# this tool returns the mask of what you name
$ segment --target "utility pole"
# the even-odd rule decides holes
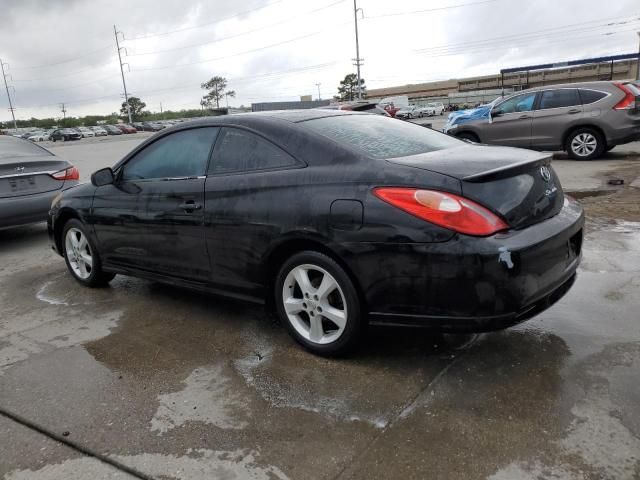
[[[63,125],[67,124],[66,123],[66,113],[67,111],[65,107],[65,103],[60,103],[62,104],[59,104],[61,108],[61,110],[63,114]]]
[[[355,33],[356,51],[356,56],[354,65],[357,67],[357,81],[358,95],[358,99],[362,99],[361,76],[360,71],[360,67],[363,63],[359,53],[358,23],[358,11],[364,13],[362,9],[357,7],[356,0],[353,0],[354,8]]]
[[[316,83],[315,85],[317,86],[318,92],[318,101],[322,100],[321,99],[320,88],[321,83]]]
[[[117,49],[118,56],[122,79],[124,91],[125,101],[127,108],[129,123],[130,124],[132,123],[132,119],[131,115],[130,106],[128,102],[128,96],[123,68],[123,63],[121,57],[121,51],[123,47],[119,46],[118,34],[123,32],[118,32],[114,24],[114,32]]]
[[[640,30],[638,33],[637,31],[639,38],[639,44],[637,61],[636,76],[636,80],[640,80]]]
[[[162,119],[164,120],[163,110],[162,103],[161,101],[160,104],[160,111]]]
[[[15,110],[13,106],[7,82],[6,75],[4,68],[7,64],[2,62],[1,58],[0,61],[0,69],[1,69],[5,87],[9,104],[9,109],[11,112],[14,126],[14,130],[17,130],[17,125],[15,117],[14,110]]]

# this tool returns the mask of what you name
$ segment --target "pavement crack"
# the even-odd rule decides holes
[[[65,431],[61,435],[28,419],[20,415],[5,409],[4,407],[0,407],[0,415],[25,427],[41,434],[70,448],[82,454],[96,459],[134,477],[144,480],[156,480],[151,476],[146,474],[128,466],[114,459],[109,456],[93,450],[75,441],[68,438],[69,432]]]
[[[406,417],[415,407],[421,398],[434,387],[453,365],[457,363],[476,341],[481,336],[477,334],[455,351],[460,353],[451,357],[451,361],[446,364],[424,388],[423,388],[398,410],[385,427],[379,430],[370,441],[366,444],[362,450],[353,457],[352,461],[345,465],[336,475],[332,477],[332,480],[339,480],[351,465],[356,464],[386,432],[389,429],[400,419]]]

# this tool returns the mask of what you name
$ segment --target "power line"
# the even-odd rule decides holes
[[[456,5],[445,6],[441,7],[426,9],[416,10],[404,12],[397,12],[385,14],[376,15],[372,16],[368,16],[367,19],[371,19],[384,18],[396,16],[402,16],[433,12],[437,11],[453,9],[490,3],[492,3],[501,0],[479,0],[481,1],[472,2]]]
[[[102,51],[113,47],[109,46],[99,48],[88,52],[82,55],[62,61],[58,61],[53,63],[36,65],[29,65],[15,68],[14,70],[22,70],[43,68],[47,67],[60,65],[65,63],[69,63],[92,55],[97,52]]]
[[[215,21],[192,26],[160,33],[142,35],[129,38],[125,40],[130,41],[136,40],[155,37],[159,36],[163,36],[190,30],[194,29],[201,28],[223,22],[224,21],[241,16],[243,16],[254,12],[274,5],[280,3],[285,0],[276,0],[265,5],[241,12],[219,19]]]
[[[307,15],[321,11],[345,2],[347,0],[339,0],[329,4],[288,18],[277,22],[271,22],[264,26],[251,30],[223,37],[221,37],[211,41],[188,45],[155,51],[129,54],[126,57],[144,56],[189,49],[212,44],[218,43],[223,41],[240,37],[253,33],[273,28],[280,25],[284,24],[296,19],[302,15]]]
[[[640,17],[619,17],[608,19],[570,24],[562,26],[548,28],[522,33],[501,36],[484,39],[430,47],[413,50],[417,52],[429,52],[439,50],[444,50],[456,47],[476,46],[485,43],[502,42],[506,40],[525,38],[532,36],[544,36],[558,34],[562,34],[594,30],[605,28],[615,25],[620,25],[630,23],[636,23],[640,18]],[[591,23],[600,23],[599,25],[595,25],[585,26]],[[612,23],[602,23],[612,20],[616,21]],[[580,27],[578,28],[570,28],[572,27]]]
[[[293,38],[272,44],[245,51],[219,57],[212,58],[188,63],[167,65],[156,67],[152,67],[141,69],[134,69],[135,72],[156,70],[169,69],[200,64],[225,59],[232,58],[243,55],[260,51],[304,39],[329,31],[335,32],[335,26],[341,26],[352,23],[350,22],[340,23],[329,28],[317,31]]]

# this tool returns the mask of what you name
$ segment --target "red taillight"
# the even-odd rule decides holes
[[[74,166],[55,173],[51,174],[52,177],[57,180],[79,180],[79,170]]]
[[[510,227],[499,217],[484,207],[468,199],[452,194],[437,191],[395,187],[391,188],[380,187],[373,190],[375,195],[386,202],[407,212],[421,219],[463,234],[479,236],[487,236]]]
[[[636,106],[636,98],[633,92],[625,85],[621,83],[615,83],[613,84],[625,93],[625,97],[612,108],[618,110],[629,109],[634,109]]]

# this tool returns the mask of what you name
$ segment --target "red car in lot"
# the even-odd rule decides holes
[[[137,133],[137,129],[134,127],[130,125],[126,124],[119,124],[115,126],[125,134],[128,134]]]

